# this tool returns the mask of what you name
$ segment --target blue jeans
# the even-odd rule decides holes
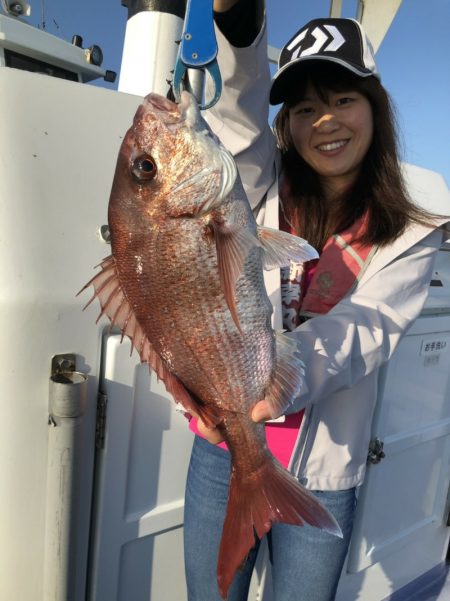
[[[345,537],[341,539],[308,525],[301,527],[275,523],[268,535],[274,587],[274,601],[330,601],[334,599],[339,579],[351,536],[355,506],[355,489],[340,491],[315,491],[314,493],[336,518]],[[186,576],[189,601],[221,601],[216,579],[216,570],[218,551],[227,502],[230,471],[230,453],[196,436],[194,443],[187,480],[185,506],[184,534]],[[228,593],[227,601],[247,601],[249,586],[258,548],[258,542],[250,552],[244,565],[236,575]]]

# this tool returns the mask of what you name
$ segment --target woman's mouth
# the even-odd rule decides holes
[[[318,145],[318,146],[315,147],[321,152],[331,152],[339,149],[346,145],[349,141],[349,139],[344,139],[346,140],[340,140],[333,142]]]

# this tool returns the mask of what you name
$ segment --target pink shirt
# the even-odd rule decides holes
[[[293,451],[299,429],[303,416],[303,411],[298,413],[287,415],[284,422],[266,424],[266,436],[268,447],[272,453],[285,468],[287,468]],[[196,418],[192,418],[189,423],[189,429],[197,435],[201,436],[198,430]],[[218,446],[228,451],[226,443],[222,442]]]

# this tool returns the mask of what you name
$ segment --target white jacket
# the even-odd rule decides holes
[[[354,289],[327,314],[311,319],[289,334],[299,339],[306,368],[306,387],[297,404],[297,411],[306,405],[305,414],[291,461],[291,469],[306,487],[315,490],[334,490],[347,489],[361,484],[364,476],[371,432],[371,423],[376,402],[379,367],[390,358],[401,338],[420,313],[427,296],[435,255],[443,240],[443,230],[436,228],[413,225],[392,244],[378,250]],[[234,154],[251,206],[258,209],[258,222],[269,227],[278,227],[278,193],[277,166],[279,159],[273,134],[268,124],[268,99],[270,76],[267,58],[265,26],[253,44],[247,48],[232,48],[217,29],[219,61],[224,87],[220,102],[205,115],[210,125],[226,147]],[[266,273],[266,287],[274,308],[274,328],[282,328],[279,270]]]

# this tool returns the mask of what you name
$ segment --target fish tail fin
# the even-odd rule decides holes
[[[270,457],[257,472],[244,478],[234,468],[232,471],[227,509],[219,552],[217,571],[219,590],[224,600],[236,572],[243,563],[248,553],[255,543],[255,535],[261,539],[270,529],[273,523],[278,522],[301,526],[306,523],[342,537],[341,529],[335,519],[310,492],[300,485],[298,481],[277,462]]]

